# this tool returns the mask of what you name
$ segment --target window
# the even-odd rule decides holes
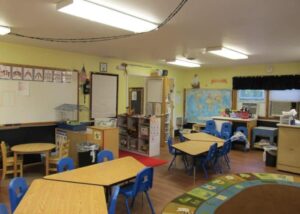
[[[266,94],[264,90],[238,90],[237,103],[237,109],[241,109],[243,106],[248,108],[249,109],[251,113],[255,114],[256,116],[265,117],[266,115]]]
[[[300,90],[272,90],[270,91],[269,92],[269,101],[270,99],[269,108],[269,117],[277,117],[281,115],[283,110],[284,111],[288,111],[295,108],[298,113],[297,117],[299,118],[300,102]]]

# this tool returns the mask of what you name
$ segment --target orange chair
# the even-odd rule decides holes
[[[14,158],[12,157],[7,157],[7,150],[5,142],[2,141],[1,143],[2,161],[2,180],[4,180],[7,173],[8,174],[13,174],[14,172]],[[17,162],[17,173],[19,173],[21,178],[23,175],[23,161],[22,159],[18,159]]]

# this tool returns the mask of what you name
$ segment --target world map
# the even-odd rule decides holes
[[[221,112],[225,110],[225,108],[231,108],[232,105],[231,100],[231,90],[227,90],[205,89],[186,89],[185,110],[185,118],[186,122],[191,123],[204,123],[209,120],[214,116],[220,116]]]

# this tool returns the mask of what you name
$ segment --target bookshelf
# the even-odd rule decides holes
[[[146,110],[147,115],[154,115],[161,118],[161,146],[163,147],[167,141],[168,137],[173,135],[173,122],[174,100],[174,79],[166,77],[147,77],[147,83]]]
[[[154,116],[150,117],[139,116],[135,115],[134,116],[130,116],[123,114],[125,115],[118,115],[118,126],[120,130],[119,135],[119,146],[120,150],[127,151],[147,156],[156,156],[160,154],[160,140],[161,122],[160,118]]]

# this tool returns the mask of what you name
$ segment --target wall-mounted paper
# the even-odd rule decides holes
[[[0,65],[0,79],[11,79],[11,67],[9,66],[4,65]]]
[[[29,82],[21,81],[19,81],[18,84],[17,94],[21,96],[29,96],[30,94],[29,86]]]
[[[51,70],[44,70],[44,81],[47,82],[53,82],[53,71]]]
[[[44,76],[43,69],[35,68],[34,71],[34,81],[43,81],[44,80]]]
[[[60,71],[54,71],[53,74],[53,81],[57,83],[62,82],[62,72]]]
[[[33,79],[33,68],[24,68],[23,71],[23,80],[28,80],[32,81]]]
[[[23,76],[23,71],[22,67],[12,67],[12,79],[15,80],[22,80]]]

